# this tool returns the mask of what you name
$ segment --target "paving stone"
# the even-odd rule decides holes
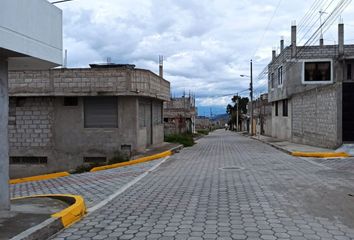
[[[82,239],[105,236],[120,239],[253,239],[259,240],[286,239],[354,239],[354,216],[344,211],[341,199],[345,199],[350,192],[354,193],[354,162],[349,169],[350,163],[346,161],[346,169],[338,169],[343,165],[330,162],[321,163],[317,160],[309,160],[293,157],[255,140],[231,132],[217,131],[198,141],[197,145],[185,149],[171,158],[100,210],[94,213],[55,236],[53,239],[62,239],[65,234],[79,232]],[[130,180],[158,162],[110,172],[92,177],[83,174],[81,179],[75,176],[72,183],[66,179],[20,186],[12,189],[12,194],[17,196],[25,194],[26,190],[41,193],[41,189],[49,190],[51,185],[59,191],[67,191],[71,189],[75,193],[88,191],[85,196],[89,198],[91,204],[103,199]],[[242,169],[219,169],[226,166],[236,166]],[[85,180],[92,189],[85,188]],[[326,202],[326,197],[331,197],[331,202]],[[346,207],[350,208],[350,201],[348,200]],[[60,186],[59,182],[68,186]]]

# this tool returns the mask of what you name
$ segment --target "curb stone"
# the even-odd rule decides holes
[[[51,215],[51,218],[48,219],[37,225],[32,227],[10,239],[11,240],[25,240],[46,239],[58,232],[62,229],[67,227],[79,220],[86,214],[86,208],[83,197],[77,195],[63,194],[48,194],[46,195],[38,195],[26,197],[15,198],[15,199],[34,198],[47,197],[62,200],[65,202],[73,203],[70,206],[57,213]]]

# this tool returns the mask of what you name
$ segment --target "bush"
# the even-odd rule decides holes
[[[81,165],[76,168],[73,172],[75,174],[87,172],[89,172],[92,168],[105,165],[104,163],[85,163]]]
[[[85,163],[77,167],[73,172],[74,174],[76,173],[80,173],[89,172],[92,168],[102,166],[109,165],[117,163],[125,162],[130,160],[127,154],[125,154],[119,151],[114,152],[114,156],[106,162],[105,162]]]
[[[189,147],[194,145],[195,143],[192,134],[171,134],[166,136],[165,137],[165,141],[168,142],[177,143],[181,144],[185,147]]]
[[[207,129],[199,129],[201,130],[197,130],[197,133],[204,135],[208,135],[209,134],[209,130]]]
[[[125,154],[120,151],[116,151],[114,154],[114,155],[110,160],[109,158],[108,164],[113,164],[118,163],[125,162],[130,160],[127,154]]]

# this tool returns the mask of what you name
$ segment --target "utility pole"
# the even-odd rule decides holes
[[[251,109],[250,115],[251,127],[251,136],[253,136],[253,131],[254,133],[253,128],[253,71],[252,67],[253,69],[252,58],[250,61],[250,97],[251,105],[250,103]]]
[[[237,96],[236,107],[237,107],[236,112],[237,110],[236,115],[236,130],[238,133],[239,129],[239,124],[238,126],[239,120],[239,97],[237,92]]]

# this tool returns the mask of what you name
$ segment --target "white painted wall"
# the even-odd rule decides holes
[[[9,177],[8,138],[7,132],[8,122],[8,70],[25,69],[42,69],[49,68],[61,65],[62,61],[62,11],[45,0],[1,0],[0,5],[0,210],[7,210],[10,208],[9,189],[8,183]]]
[[[28,1],[22,0],[1,0],[0,15],[0,48],[11,51],[9,61],[9,69],[36,68],[45,68],[57,66],[62,64],[62,11],[45,0],[32,0]],[[16,53],[21,53],[25,57],[33,57],[31,58],[13,58]]]

